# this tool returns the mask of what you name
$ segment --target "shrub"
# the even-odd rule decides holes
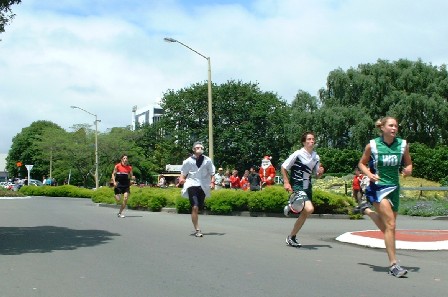
[[[422,201],[408,200],[402,200],[401,205],[399,210],[400,214],[414,216],[421,216],[425,217],[436,216],[448,216],[448,205],[447,201],[439,200]]]
[[[22,186],[19,191],[25,195],[32,196],[45,196],[45,189],[43,189],[47,187],[27,186]]]
[[[25,195],[36,196],[62,197],[91,198],[93,194],[93,190],[91,190],[70,185],[64,185],[62,186],[23,186],[19,191]]]
[[[110,204],[114,204],[116,203],[114,197],[114,192],[112,188],[104,187],[100,187],[100,188],[92,192],[92,201],[96,203],[103,203]]]
[[[206,200],[205,203],[206,208],[210,210],[212,214],[227,215],[231,213],[232,211],[231,200],[227,199],[224,197],[214,197]]]
[[[287,204],[289,195],[283,188],[279,187],[267,187],[261,191],[253,192],[249,192],[248,203],[248,209],[252,212],[258,212],[281,213],[285,205]]]
[[[218,191],[212,191],[212,197],[206,200],[206,205],[212,203],[213,205],[213,201],[217,199],[222,202],[220,204],[224,203],[229,204],[230,208],[229,212],[234,211],[243,211],[248,210],[247,204],[248,198],[248,192],[244,191],[235,190],[229,189],[223,189]]]
[[[24,197],[25,195],[25,194],[19,191],[15,191],[7,190],[3,188],[0,188],[0,197]]]
[[[176,200],[176,208],[178,213],[185,214],[190,213],[191,211],[190,203],[188,199],[182,197],[178,197]]]
[[[313,190],[313,204],[315,208],[314,213],[319,214],[325,214],[329,213],[338,214],[347,214],[351,210],[354,205],[355,207],[355,200],[351,197],[330,192],[326,192],[319,190]]]

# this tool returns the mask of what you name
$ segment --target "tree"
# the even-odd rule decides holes
[[[320,100],[322,104],[319,108],[320,115],[316,111],[314,116],[320,124],[316,124],[317,133],[326,141],[322,145],[333,147],[346,147],[355,149],[362,146],[366,138],[361,136],[363,132],[365,136],[375,135],[373,123],[378,119],[387,115],[396,117],[401,127],[400,135],[412,142],[428,143],[432,146],[448,143],[448,137],[446,128],[448,124],[448,75],[445,64],[439,67],[424,63],[420,60],[414,62],[402,59],[395,62],[380,60],[375,64],[363,64],[345,71],[338,69],[331,72],[327,79],[327,89],[320,89]]]
[[[259,165],[264,155],[272,155],[274,165],[289,152],[290,145],[289,139],[284,137],[286,129],[285,123],[289,117],[286,103],[278,98],[274,93],[261,91],[257,84],[238,81],[230,81],[219,86],[213,85],[213,116],[214,138],[214,162],[216,166],[232,168],[236,168],[241,171],[247,169],[252,165]],[[170,139],[172,144],[178,147],[183,157],[178,159],[176,163],[179,164],[191,151],[191,147],[194,141],[201,140],[207,147],[208,141],[208,115],[207,94],[207,83],[193,85],[189,88],[183,89],[176,92],[171,90],[163,95],[161,106],[164,110],[162,121],[164,135]]]
[[[11,8],[10,8],[12,5],[21,3],[21,0],[0,0],[0,34],[4,32],[5,32],[5,26],[9,24],[12,20],[14,18],[15,14],[13,14]]]
[[[25,128],[12,139],[12,144],[7,157],[7,169],[10,175],[16,177],[25,177],[27,173],[26,169],[24,165],[28,164],[33,165],[32,175],[40,178],[40,177],[49,173],[45,170],[48,169],[48,163],[44,162],[37,144],[42,138],[42,136],[48,129],[53,130],[64,130],[56,124],[49,121],[35,121],[30,126]],[[15,164],[20,161],[23,165],[23,166],[19,168]]]

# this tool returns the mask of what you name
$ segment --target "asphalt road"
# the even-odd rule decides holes
[[[448,289],[448,251],[397,251],[401,264],[410,271],[407,278],[397,279],[387,274],[388,261],[384,250],[367,248],[335,241],[336,237],[348,231],[374,229],[370,220],[323,219],[313,218],[307,221],[300,235],[303,247],[299,249],[287,247],[284,241],[294,222],[291,218],[246,217],[202,215],[200,221],[205,237],[197,238],[190,235],[192,228],[189,215],[135,211],[128,210],[124,219],[116,218],[116,209],[99,206],[85,199],[35,197],[30,199],[0,200],[0,296],[85,297],[144,296],[234,296],[256,297],[267,296],[407,296],[446,296]],[[448,229],[448,221],[419,218],[399,217],[398,224],[399,229]]]

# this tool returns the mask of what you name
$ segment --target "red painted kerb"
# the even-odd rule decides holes
[[[448,230],[434,230],[412,229],[407,230],[396,230],[396,240],[414,242],[428,242],[443,241],[448,240]],[[380,239],[384,239],[383,233],[378,230],[374,231],[360,231],[350,233],[354,235],[373,238]]]

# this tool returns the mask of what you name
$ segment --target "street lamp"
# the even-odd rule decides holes
[[[98,168],[98,122],[100,122],[101,121],[97,119],[97,115],[90,112],[82,108],[75,106],[71,106],[71,108],[75,109],[79,109],[95,117],[95,185],[97,190],[99,187]]]
[[[195,50],[181,42],[175,39],[171,38],[164,38],[164,41],[168,42],[177,43],[178,43],[199,55],[204,58],[208,61],[208,112],[209,116],[208,120],[209,136],[209,156],[213,162],[214,157],[213,142],[213,126],[212,105],[212,98],[211,77],[211,66],[210,57],[207,57]]]

